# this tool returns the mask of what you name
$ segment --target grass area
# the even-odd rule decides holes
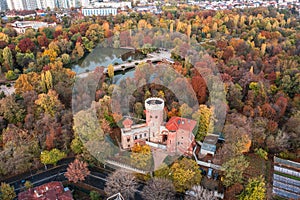
[[[299,181],[300,181],[300,177],[296,177],[291,175],[282,173],[277,171],[274,171],[275,174],[286,177],[292,179]]]
[[[246,155],[246,159],[248,160],[249,164],[249,166],[244,173],[246,179],[252,178],[253,177],[257,177],[261,175],[265,177],[265,179],[268,172],[266,171],[268,170],[266,160],[265,160],[259,156],[253,153]]]

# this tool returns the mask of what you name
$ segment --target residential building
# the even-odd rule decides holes
[[[42,9],[47,9],[48,8],[52,10],[56,7],[56,5],[55,0],[40,0],[41,2]]]
[[[39,28],[52,26],[56,26],[56,23],[48,24],[50,23],[35,21],[17,21],[11,24],[11,26],[19,33],[25,33],[26,29],[31,28],[35,29],[36,30],[40,29]]]
[[[35,17],[36,15],[36,11],[34,10],[17,10],[19,11],[13,10],[8,11],[6,13],[6,17],[11,18],[17,17],[22,18],[31,17]]]
[[[7,1],[5,0],[0,0],[0,11],[6,11],[8,8]]]
[[[25,9],[23,0],[7,0],[7,3],[9,10],[23,10]]]
[[[53,182],[47,183],[43,185],[32,188],[26,191],[22,192],[18,194],[18,199],[21,200],[73,200],[73,198],[70,190],[68,189],[70,188],[64,188],[61,182],[55,181]]]
[[[69,6],[74,8],[78,8],[81,7],[81,0],[68,0],[69,2]]]
[[[56,2],[55,3],[57,8],[66,8],[64,9],[70,8],[69,1],[67,0],[56,0]]]
[[[123,1],[119,2],[96,2],[92,3],[94,7],[105,7],[120,8],[125,8],[127,7],[131,9],[132,8],[132,4],[129,0],[128,2],[126,1]]]
[[[98,15],[102,16],[115,15],[117,14],[117,8],[107,7],[103,7],[101,8],[82,8],[82,14],[85,16],[89,16]]]
[[[218,141],[219,135],[215,134],[208,134],[205,138],[201,146],[200,154],[205,155],[210,154],[214,156],[214,155],[216,151],[216,145]]]
[[[38,5],[37,0],[23,0],[24,4],[24,9],[27,10],[34,10],[38,8],[39,8]]]
[[[124,128],[121,129],[121,147],[124,149],[130,149],[137,143],[143,141],[150,146],[162,149],[171,154],[183,154],[192,155],[194,140],[194,134],[197,123],[196,121],[190,119],[179,117],[172,117],[166,124],[164,121],[164,100],[160,98],[149,98],[145,100],[146,123],[141,124],[133,125],[133,121],[128,118],[123,121]]]

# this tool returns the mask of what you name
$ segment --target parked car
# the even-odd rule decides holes
[[[211,168],[209,168],[208,171],[207,176],[209,179],[212,178],[213,173],[213,169]]]
[[[206,170],[202,168],[199,168],[200,172],[201,170],[201,175],[204,175],[205,177],[206,173]]]
[[[218,174],[216,171],[213,176],[215,181],[216,180],[217,180],[219,175]]]

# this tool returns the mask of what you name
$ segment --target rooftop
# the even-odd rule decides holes
[[[193,131],[197,123],[196,121],[190,119],[179,117],[175,117],[174,115],[166,124],[166,128],[170,131],[177,131],[179,129],[187,130],[189,131]]]
[[[73,198],[70,190],[64,188],[61,182],[55,181],[53,182],[47,183],[43,185],[39,186],[36,187],[20,193],[18,195],[18,199],[21,200],[73,200]]]

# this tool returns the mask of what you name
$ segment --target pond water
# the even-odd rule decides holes
[[[72,66],[72,70],[79,74],[89,71],[93,71],[95,68],[100,66],[107,67],[108,65],[117,63],[120,64],[128,62],[145,58],[145,55],[140,52],[130,49],[119,48],[117,49],[113,48],[109,48],[97,47],[85,58],[78,64]]]

